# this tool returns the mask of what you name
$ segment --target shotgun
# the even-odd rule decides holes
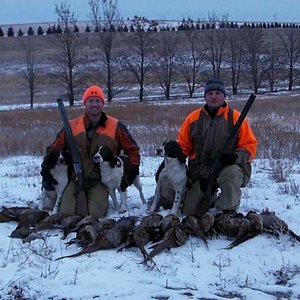
[[[80,216],[87,216],[88,214],[87,202],[84,191],[83,186],[83,168],[82,163],[76,143],[74,137],[72,133],[68,119],[62,99],[57,99],[58,106],[63,123],[66,133],[67,144],[71,155],[73,166],[76,177],[76,198],[77,196],[76,203],[76,214]]]
[[[206,190],[202,201],[197,206],[195,209],[195,215],[199,217],[203,215],[209,210],[212,198],[217,189],[217,178],[219,174],[222,169],[220,162],[220,158],[223,153],[230,152],[234,146],[236,140],[236,136],[240,127],[243,122],[253,103],[256,97],[254,94],[251,94],[240,115],[237,121],[233,127],[227,139],[221,152],[217,156],[209,176]]]

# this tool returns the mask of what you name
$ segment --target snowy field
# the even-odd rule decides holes
[[[155,265],[151,267],[141,264],[142,256],[137,248],[126,249],[119,253],[114,250],[105,250],[82,256],[55,261],[60,256],[74,253],[79,250],[75,244],[66,248],[65,243],[75,235],[70,234],[66,240],[61,240],[62,232],[58,230],[42,231],[43,238],[22,244],[22,240],[8,237],[17,225],[13,222],[0,224],[0,299],[122,299],[126,300],[155,299],[163,300],[200,299],[300,299],[300,244],[283,235],[278,239],[273,236],[261,235],[231,250],[223,250],[231,242],[224,236],[216,237],[209,240],[209,250],[206,250],[202,241],[191,236],[185,245],[163,252],[154,258]],[[255,160],[251,182],[243,192],[240,212],[252,210],[261,211],[267,207],[285,221],[294,232],[300,235],[300,199],[299,195],[300,177],[300,162],[285,161],[280,163],[289,171],[284,182],[276,183],[272,177],[272,169],[267,160]],[[0,159],[0,199],[2,206],[37,206],[41,191],[41,179],[39,175],[42,157],[30,156],[18,156]],[[155,187],[154,174],[162,158],[151,157],[142,157],[141,178],[146,199],[154,194]],[[142,206],[136,190],[130,186],[129,195],[130,211],[124,215],[145,215],[146,207]],[[119,218],[118,214],[110,210],[108,217]],[[159,211],[164,215],[168,212]]]

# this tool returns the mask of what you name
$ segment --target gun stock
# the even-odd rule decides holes
[[[83,189],[83,169],[81,160],[76,144],[74,137],[72,133],[68,119],[62,99],[57,99],[57,101],[61,117],[66,133],[68,147],[72,158],[73,166],[76,177],[76,184],[77,188],[76,195],[77,199],[76,200],[76,214],[82,216],[88,215],[87,201],[86,200],[85,193]]]
[[[251,94],[240,115],[237,121],[231,131],[226,141],[222,150],[217,157],[210,174],[207,185],[207,189],[205,193],[203,201],[196,207],[195,211],[195,215],[199,217],[203,215],[209,210],[213,194],[216,192],[217,186],[217,178],[222,168],[220,161],[220,156],[224,153],[231,151],[235,143],[235,138],[238,132],[239,128],[240,128],[256,97],[254,94]]]

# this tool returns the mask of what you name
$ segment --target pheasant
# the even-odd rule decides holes
[[[282,234],[286,234],[300,242],[300,236],[299,236],[290,229],[289,229],[287,224],[274,213],[276,212],[271,212],[267,209],[268,210],[264,210],[261,214],[263,222],[263,232],[269,233],[278,237]]]
[[[86,246],[78,252],[74,254],[57,258],[56,260],[59,260],[65,258],[77,257],[84,254],[92,253],[99,250],[104,249],[108,249],[115,248],[122,244],[125,240],[128,234],[134,227],[137,219],[136,217],[124,217],[117,221],[113,227],[108,229],[104,230],[97,235],[95,240],[91,243]]]
[[[39,210],[37,209],[28,209],[20,211],[20,215],[18,217],[18,224],[15,230],[11,233],[10,237],[15,238],[19,238],[23,239],[25,238],[32,233],[36,232],[36,225],[44,219],[49,216],[48,212]]]
[[[165,232],[164,237],[162,240],[150,246],[152,250],[149,254],[147,258],[144,262],[145,263],[149,260],[151,260],[157,255],[163,251],[171,248],[178,247],[182,245],[186,242],[188,238],[188,234],[184,226],[180,221],[179,218],[174,215],[167,215],[161,222],[161,224],[163,232]]]
[[[213,226],[215,219],[215,218],[211,213],[207,212],[201,217],[200,221],[200,225],[203,230],[205,234],[205,235],[209,235],[213,227]]]
[[[215,231],[219,234],[223,234],[230,237],[237,237],[239,232],[241,223],[244,222],[244,215],[240,213],[221,213],[217,215],[216,214],[215,221],[213,227]]]
[[[70,215],[72,216],[67,216],[62,219],[60,225],[63,231],[63,235],[62,239],[66,239],[66,238],[69,234],[76,226],[78,222],[82,219],[82,217],[78,215]]]
[[[43,211],[38,209],[26,209],[19,215],[18,220],[19,224],[17,225],[20,227],[30,227],[35,226],[48,216],[49,216],[49,213],[47,211]]]
[[[85,224],[80,221],[79,221],[81,224],[76,231],[76,237],[67,242],[66,245],[69,246],[73,244],[76,244],[83,247],[88,245],[94,242],[97,238],[99,236],[105,231],[114,227],[115,226],[117,221],[114,219],[106,219],[92,223],[87,222],[87,224]]]
[[[27,210],[31,210],[30,209],[29,207],[11,207],[7,208],[3,208],[0,213],[0,222],[4,222],[17,221],[19,220],[19,216]]]
[[[291,230],[289,229],[287,224],[274,213],[276,212],[271,212],[268,210],[264,210],[262,213],[258,214],[254,212],[249,212],[246,217],[250,222],[251,225],[249,231],[240,236],[234,241],[225,248],[230,249],[262,233],[268,233],[274,235],[279,239],[280,234],[286,234],[300,242],[300,237]]]
[[[136,226],[128,236],[125,242],[118,250],[118,252],[127,247],[136,246],[139,248],[145,260],[147,260],[148,256],[144,246],[151,241],[157,241],[160,237],[161,234],[160,229],[160,223],[163,218],[160,214],[151,214],[151,215],[143,217],[139,225]]]
[[[14,230],[13,230],[10,236],[12,238],[18,238],[23,239],[27,237],[29,235],[34,232],[34,230],[27,227],[20,226],[19,228],[19,226]]]
[[[54,229],[59,228],[62,221],[64,217],[60,214],[53,214],[48,216],[39,222],[36,226],[36,231],[40,231],[48,229]]]
[[[208,250],[208,246],[207,237],[202,227],[201,226],[200,219],[197,217],[190,215],[181,220],[184,227],[188,233],[196,236],[200,238],[204,243],[207,250]]]
[[[260,215],[254,212],[250,211],[246,216],[243,222],[241,222],[239,231],[235,240],[228,245],[225,249],[231,249],[252,238],[262,233],[262,229],[263,227],[262,223],[262,219]]]
[[[75,227],[70,229],[70,232],[77,232],[80,228],[80,227],[90,224],[94,224],[98,222],[98,218],[97,218],[93,216],[90,215],[86,216],[78,221],[75,225]]]

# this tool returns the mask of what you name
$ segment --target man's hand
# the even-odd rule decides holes
[[[220,157],[220,163],[223,167],[226,166],[235,164],[237,161],[237,157],[238,157],[236,152],[230,152],[228,153],[223,153]]]
[[[41,171],[40,173],[42,177],[42,186],[44,190],[50,191],[55,189],[54,186],[58,184],[56,180],[53,177],[50,172],[50,169],[54,167],[55,162],[52,158],[51,160],[51,152],[52,151],[48,152],[46,156],[45,156],[41,165]]]

